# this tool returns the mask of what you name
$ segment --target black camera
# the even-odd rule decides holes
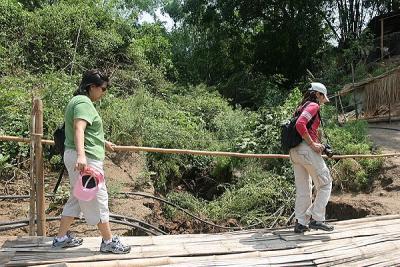
[[[328,144],[323,145],[325,146],[324,150],[323,151],[330,159],[334,154],[334,153],[330,145]]]

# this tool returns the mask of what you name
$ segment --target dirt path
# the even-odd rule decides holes
[[[371,215],[400,214],[400,157],[392,157],[385,160],[383,171],[378,177],[375,177],[375,181],[372,192],[367,194],[353,194],[347,193],[341,194],[339,191],[332,196],[328,213],[332,213],[335,217],[344,218],[353,218]],[[400,122],[394,122],[392,123],[371,123],[369,126],[369,135],[375,146],[383,153],[387,153],[400,152]]]

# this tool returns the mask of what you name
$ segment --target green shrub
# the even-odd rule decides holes
[[[250,162],[243,164],[244,168],[240,170],[241,174],[237,179],[236,183],[229,188],[219,197],[216,200],[208,202],[201,201],[186,193],[174,193],[168,194],[168,199],[173,200],[178,205],[184,207],[197,214],[201,214],[214,221],[222,221],[231,218],[235,218],[243,225],[249,225],[258,222],[266,223],[271,221],[271,215],[279,209],[283,207],[282,215],[289,213],[293,204],[294,198],[293,186],[283,177],[263,170],[256,161]],[[173,216],[175,213],[169,214]]]
[[[19,74],[26,63],[26,58],[24,58],[24,48],[27,43],[25,25],[29,19],[29,15],[16,0],[9,0],[5,1],[0,1],[0,59],[0,78],[2,75],[15,74]]]
[[[379,158],[373,159],[342,159],[332,167],[333,180],[334,188],[338,190],[353,191],[368,190],[372,184],[373,178],[382,166],[383,160]],[[368,123],[364,121],[355,121],[346,123],[342,128],[331,124],[326,130],[330,139],[332,147],[336,154],[370,154],[372,150],[372,144],[368,137],[367,132]]]
[[[341,159],[338,163],[334,165],[332,169],[332,173],[334,189],[344,191],[358,191],[367,188],[369,184],[369,180],[367,175],[365,171],[361,165],[357,161],[353,159]]]
[[[202,217],[204,217],[204,213],[203,215],[204,209],[205,201],[200,200],[195,197],[191,194],[183,191],[184,192],[172,192],[168,194],[167,199],[167,200],[176,205],[182,208],[192,212],[195,212],[195,215]],[[169,218],[174,218],[177,214],[178,210],[175,208],[169,205],[165,205],[163,209],[165,213],[165,216]]]
[[[127,98],[123,99],[110,96],[105,100],[107,104],[103,106],[101,111],[106,128],[107,135],[114,141],[120,144],[134,144],[153,147],[219,151],[223,150],[230,151],[235,150],[239,141],[245,136],[250,136],[252,125],[256,114],[238,109],[233,110],[218,94],[208,92],[200,86],[199,91],[192,89],[194,92],[186,92],[186,94],[174,95],[165,99],[156,97],[144,90],[140,90]],[[225,174],[230,172],[229,164],[223,167],[219,164],[217,159],[213,158],[188,155],[167,155],[152,153],[147,156],[150,169],[157,172],[159,176],[155,181],[156,188],[163,191],[180,183],[186,175],[193,175],[197,173],[203,175],[208,173],[216,175],[216,180],[226,183],[226,177],[222,177],[222,172],[218,171],[218,167],[225,168]]]
[[[26,137],[29,135],[29,131],[31,107],[31,98],[26,87],[20,86],[16,79],[5,79],[3,78],[0,83],[0,134]],[[14,163],[15,163],[27,157],[29,152],[29,145],[20,143],[6,142],[0,142],[0,150],[3,155],[10,158],[8,159]]]

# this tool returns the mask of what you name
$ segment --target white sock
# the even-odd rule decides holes
[[[108,244],[112,242],[112,239],[108,239],[110,240],[104,240],[102,241],[106,244]]]
[[[65,235],[61,237],[56,237],[56,239],[58,242],[62,242],[66,240],[68,237],[69,236]]]

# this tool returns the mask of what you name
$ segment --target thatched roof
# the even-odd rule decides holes
[[[389,34],[395,32],[400,32],[400,11],[395,11],[389,13],[383,14],[379,16],[374,17],[368,24],[367,26],[370,30],[370,32],[374,34],[376,37],[380,38],[381,32],[381,20],[384,19],[384,35]]]
[[[387,72],[376,77],[370,78],[360,82],[352,84],[346,84],[343,88],[338,94],[342,96],[347,94],[355,90],[359,89],[364,91],[364,100],[362,104],[364,111],[368,113],[372,113],[378,108],[383,105],[388,105],[386,104],[400,102],[400,66],[399,66]]]
[[[340,92],[339,90],[339,95],[343,96],[357,89],[361,89],[367,85],[368,84],[376,83],[381,81],[382,80],[390,79],[389,75],[390,76],[394,74],[395,76],[399,75],[400,70],[400,66],[398,66],[393,69],[378,76],[369,78],[359,82],[353,84],[353,83],[346,84]],[[399,87],[399,85],[396,86]]]

